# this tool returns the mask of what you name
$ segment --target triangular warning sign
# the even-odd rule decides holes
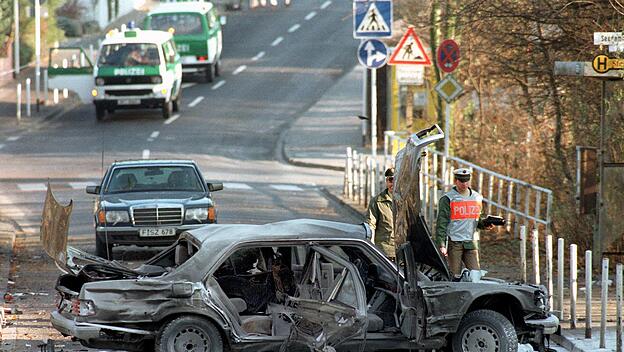
[[[413,27],[410,27],[405,34],[394,51],[388,63],[390,65],[408,64],[419,65],[431,65],[431,61],[427,55],[420,40],[416,34]]]
[[[375,2],[371,2],[369,7],[360,25],[357,29],[357,33],[369,33],[386,32],[390,30],[382,15],[375,4]]]

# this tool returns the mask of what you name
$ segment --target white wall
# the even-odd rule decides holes
[[[81,0],[82,5],[87,9],[85,12],[85,21],[90,20],[97,20],[101,28],[103,28],[109,24],[108,17],[108,0]],[[119,12],[118,17],[124,16],[133,10],[138,9],[145,4],[145,0],[119,0]]]

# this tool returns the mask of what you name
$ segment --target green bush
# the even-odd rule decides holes
[[[34,58],[34,48],[27,43],[22,41],[20,44],[20,65],[24,65],[31,62]]]
[[[56,18],[57,23],[57,27],[64,31],[66,37],[79,37],[83,35],[83,29],[82,25],[79,20],[77,20],[65,17],[60,16]]]

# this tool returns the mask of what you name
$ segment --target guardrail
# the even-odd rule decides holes
[[[549,232],[553,195],[551,190],[494,172],[462,159],[454,157],[445,157],[442,152],[428,148],[426,156],[422,159],[421,172],[419,183],[422,203],[422,213],[431,227],[435,226],[438,200],[452,185],[452,173],[455,168],[467,168],[473,171],[472,187],[483,195],[487,213],[502,216],[507,220],[507,231],[514,234],[518,239],[520,225]],[[406,142],[404,134],[388,131],[384,135],[384,154],[382,158],[373,159],[370,155],[360,153],[348,147],[346,152],[343,195],[359,204],[367,205],[371,197],[384,188],[384,170],[395,163],[390,153],[401,148]]]

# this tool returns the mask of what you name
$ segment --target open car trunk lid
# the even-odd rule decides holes
[[[421,158],[426,153],[425,149],[428,145],[444,138],[444,134],[439,126],[435,125],[429,128],[410,135],[405,147],[397,153],[395,179],[393,194],[394,220],[395,235],[399,243],[409,242],[414,252],[414,259],[419,266],[425,265],[436,270],[441,275],[442,279],[450,280],[450,272],[448,267],[434,243],[424,218],[420,213],[421,208],[420,189],[419,183]],[[432,131],[437,133],[429,135]]]
[[[70,218],[73,207],[73,200],[66,207],[58,203],[53,194],[49,184],[48,183],[47,192],[42,217],[42,221],[40,229],[40,242],[46,253],[52,258],[59,269],[66,273],[77,275],[82,268],[88,264],[100,265],[125,271],[130,272],[133,271],[116,262],[107,260],[67,245],[68,234]],[[79,259],[80,264],[76,263]]]

